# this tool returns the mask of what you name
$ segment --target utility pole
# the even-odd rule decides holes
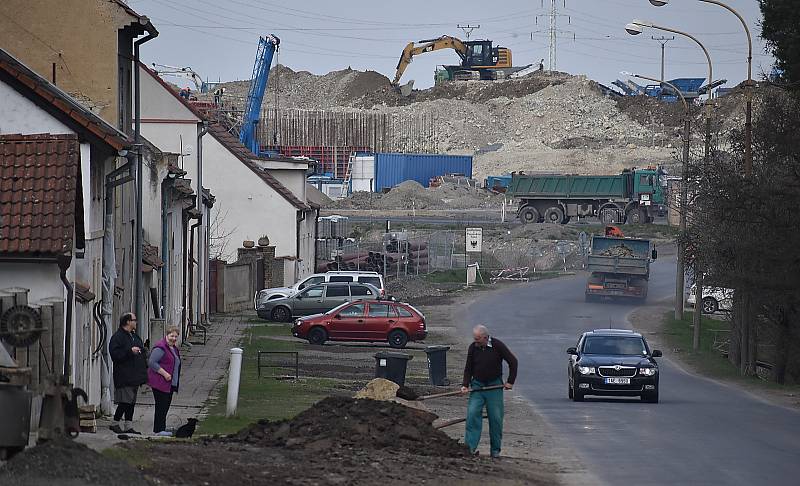
[[[673,36],[669,37],[663,36],[656,37],[651,35],[652,40],[658,41],[661,45],[661,74],[660,81],[663,83],[665,79],[665,47],[666,43],[676,38]]]
[[[465,34],[467,41],[469,40],[471,34],[474,29],[478,29],[480,28],[480,24],[473,26],[468,24],[466,25],[462,25],[458,24],[457,27],[463,30]]]

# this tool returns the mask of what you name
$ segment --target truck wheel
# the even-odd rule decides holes
[[[643,211],[637,208],[638,209],[633,209],[628,212],[626,216],[626,223],[631,224],[643,224],[647,218]]]
[[[544,214],[544,218],[545,222],[557,224],[563,224],[563,220],[565,216],[563,210],[558,207],[551,207],[546,210]]]
[[[520,210],[519,214],[519,218],[524,224],[535,223],[539,222],[540,216],[538,212],[535,208],[530,206],[527,206]]]

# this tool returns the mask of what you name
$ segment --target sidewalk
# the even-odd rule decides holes
[[[206,344],[184,345],[180,349],[183,360],[180,379],[180,392],[174,395],[167,419],[167,428],[176,428],[186,423],[186,419],[200,416],[204,413],[203,406],[214,390],[216,386],[227,373],[231,348],[236,347],[247,324],[248,315],[215,315],[210,318]],[[152,392],[148,385],[140,387],[134,417],[134,429],[142,433],[142,437],[152,436],[154,405]],[[103,417],[97,420],[97,433],[81,433],[76,440],[98,450],[107,448],[120,441],[110,429],[111,417]],[[193,336],[191,342],[202,342],[201,336]]]

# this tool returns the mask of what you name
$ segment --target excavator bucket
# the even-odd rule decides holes
[[[400,92],[401,96],[405,97],[409,96],[412,92],[413,90],[414,80],[410,80],[410,81],[398,87]]]

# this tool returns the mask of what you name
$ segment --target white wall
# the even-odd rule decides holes
[[[45,133],[62,134],[70,134],[75,133],[64,124],[54,118],[47,112],[6,84],[0,81],[0,107],[2,107],[2,117],[0,117],[0,134],[10,134],[14,133],[31,134]]]
[[[236,251],[244,240],[256,240],[266,233],[272,245],[276,246],[276,255],[296,256],[296,209],[285,199],[232,154],[212,136],[205,136],[203,142],[204,186],[210,189],[216,198],[211,218],[212,226],[216,218],[220,218],[219,233],[227,235],[225,252],[229,262],[235,260]]]
[[[267,172],[273,176],[293,193],[296,197],[302,201],[306,201],[306,177],[305,170],[301,169],[276,169],[268,168]]]
[[[64,298],[66,293],[63,284],[60,279],[59,269],[57,263],[9,263],[5,262],[0,264],[0,290],[12,287],[19,287],[30,289],[28,296],[28,302],[34,304],[43,299],[54,297]]]

